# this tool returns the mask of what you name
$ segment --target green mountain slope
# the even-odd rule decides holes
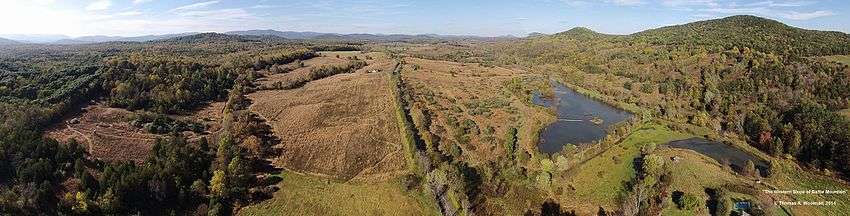
[[[638,40],[655,44],[678,45],[695,45],[718,46],[728,49],[735,46],[755,48],[760,51],[781,54],[794,54],[806,56],[846,54],[850,52],[850,35],[839,32],[809,30],[793,27],[774,20],[748,15],[740,15],[719,19],[702,21],[680,25],[659,28],[636,33],[631,36]]]
[[[554,35],[554,36],[559,37],[566,37],[581,40],[596,39],[614,37],[614,35],[609,35],[593,31],[593,30],[583,27],[576,27],[567,31],[561,32]]]

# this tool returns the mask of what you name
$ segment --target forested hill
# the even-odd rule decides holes
[[[739,15],[719,19],[702,21],[680,25],[659,28],[636,33],[629,36],[637,40],[655,44],[674,45],[692,45],[719,46],[726,49],[734,47],[750,47],[759,51],[784,55],[813,56],[846,54],[850,53],[850,35],[841,32],[809,30],[793,27],[774,20],[748,15]]]
[[[218,33],[201,33],[185,36],[172,38],[158,41],[153,41],[160,43],[198,43],[221,42],[250,42],[273,41],[284,41],[289,39],[276,36],[266,35],[259,36],[249,35],[233,35]]]
[[[0,38],[0,45],[7,45],[14,44],[18,44],[20,43],[16,41],[3,38]]]
[[[576,27],[566,31],[555,34],[556,37],[568,37],[579,40],[594,39],[609,37],[614,37],[614,35],[603,34],[584,27]]]

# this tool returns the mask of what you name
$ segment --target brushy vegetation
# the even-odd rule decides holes
[[[405,157],[408,166],[411,172],[420,174],[421,175],[423,171],[421,170],[416,158],[416,154],[418,145],[415,139],[415,135],[413,123],[408,119],[408,115],[405,111],[405,103],[403,102],[402,91],[401,93],[403,87],[400,72],[402,64],[397,63],[390,74],[389,72],[390,80],[389,84],[393,95],[396,118],[399,129],[402,139],[402,144],[404,145]]]

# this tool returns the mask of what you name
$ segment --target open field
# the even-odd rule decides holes
[[[841,63],[846,65],[850,65],[850,55],[835,55],[831,56],[827,56],[821,57],[829,61],[832,61]]]
[[[410,58],[404,58],[406,64],[402,71],[403,80],[411,94],[414,102],[413,106],[423,110],[428,116],[431,134],[438,136],[440,148],[445,151],[455,144],[462,150],[462,159],[472,164],[489,161],[506,154],[502,145],[509,129],[518,128],[518,148],[533,155],[536,151],[537,132],[548,122],[554,121],[554,116],[544,108],[529,104],[529,99],[522,95],[518,96],[509,90],[507,85],[514,80],[521,80],[535,75],[516,70],[494,67],[484,67],[478,64],[471,64]]]
[[[667,215],[709,215],[708,209],[704,204],[709,198],[705,191],[706,188],[714,188],[721,187],[725,185],[743,185],[754,186],[752,181],[735,174],[728,167],[724,167],[715,160],[694,151],[670,148],[660,148],[655,152],[660,156],[665,159],[667,166],[673,177],[669,190],[670,192],[679,191],[699,197],[699,204],[697,208],[690,210],[686,210],[678,209],[669,197],[665,201],[667,205],[662,214]],[[760,200],[759,206],[763,206],[771,201],[770,200]]]
[[[846,109],[839,111],[839,113],[849,118],[850,118],[850,109]]]
[[[373,52],[371,53],[363,53],[359,51],[347,51],[343,52],[320,52],[318,56],[307,60],[294,62],[285,66],[295,69],[291,71],[283,73],[272,73],[264,70],[265,76],[257,80],[257,86],[272,86],[278,83],[287,83],[298,79],[302,79],[308,76],[312,70],[324,66],[341,66],[346,64],[351,60],[364,60],[368,65],[358,71],[369,72],[382,71],[392,67],[392,62],[386,54]],[[303,64],[303,68],[302,66],[296,64]]]
[[[609,149],[601,154],[566,172],[564,185],[559,185],[564,193],[558,197],[565,209],[575,209],[579,215],[592,214],[596,212],[600,206],[606,209],[616,209],[617,205],[616,198],[624,189],[623,183],[634,177],[633,159],[639,156],[641,147],[650,143],[660,144],[675,140],[688,138],[692,135],[674,131],[660,125],[650,123],[638,127],[628,136],[616,146]]]
[[[142,129],[132,126],[128,120],[133,113],[124,109],[106,107],[102,105],[90,105],[82,110],[79,115],[60,124],[49,130],[45,135],[63,142],[67,142],[74,139],[87,148],[89,153],[94,157],[107,161],[126,161],[130,160],[139,163],[146,159],[156,140],[159,136],[154,134],[148,133]]]
[[[275,135],[281,138],[282,157],[277,160],[278,164],[290,170],[341,179],[386,179],[406,171],[406,167],[398,129],[395,120],[393,104],[386,73],[359,73],[343,74],[311,82],[303,87],[292,90],[283,90],[261,91],[248,95],[254,101],[250,109],[264,117],[273,128]]]
[[[238,215],[433,215],[438,214],[432,200],[405,191],[404,187],[397,179],[381,182],[341,182],[314,176],[298,174],[290,172],[285,172],[280,175],[283,179],[279,185],[282,189],[274,194],[274,198],[259,204],[243,208]]]
[[[773,166],[776,170],[774,175],[764,181],[773,189],[778,190],[841,190],[850,191],[850,187],[846,182],[829,177],[822,176],[805,171],[792,161],[781,159],[776,159],[771,162],[777,164]],[[850,207],[850,197],[846,194],[829,195],[817,194],[801,194],[799,195],[774,195],[778,200],[785,201],[835,201],[837,205],[829,206],[790,206],[786,208],[796,215],[840,215],[845,214]]]
[[[209,104],[187,116],[172,116],[178,119],[198,121],[204,124],[206,130],[209,134],[214,136],[222,129],[220,124],[223,117],[223,113],[226,103],[224,102],[213,102]]]

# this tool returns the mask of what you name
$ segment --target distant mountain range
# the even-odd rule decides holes
[[[18,44],[21,43],[13,40],[2,38],[0,38],[0,45],[7,45],[14,44]]]
[[[131,37],[109,36],[87,36],[60,40],[52,43],[61,44],[87,44],[91,43],[112,42],[141,42],[167,39],[186,36],[198,34],[197,32],[192,32],[188,33],[171,34],[157,35],[150,35]]]
[[[748,47],[775,53],[792,52],[808,54],[823,53],[833,53],[837,54],[850,52],[850,35],[841,32],[809,30],[789,26],[777,21],[749,15],[739,15],[718,19],[708,20],[647,30],[628,35],[612,35],[595,32],[587,28],[578,27],[559,33],[551,35],[536,33],[529,34],[526,38],[554,37],[563,37],[581,40],[590,40],[606,38],[618,38],[658,44],[693,44],[725,47],[729,46]],[[414,42],[437,42],[462,40],[491,41],[517,38],[513,36],[488,37],[427,34],[410,35],[402,34],[348,34],[267,30],[247,30],[221,33],[199,33],[195,32],[131,37],[103,36],[87,36],[74,38],[62,35],[0,35],[0,45],[22,43],[73,44],[84,44],[108,42],[141,42],[159,40],[168,40],[174,42],[180,42],[196,40],[275,40],[280,39],[303,40],[328,40],[362,42],[387,42],[391,41]]]
[[[236,35],[265,36],[275,36],[289,39],[312,40],[339,40],[362,41],[430,41],[453,40],[467,39],[478,40],[494,40],[510,38],[515,38],[512,36],[486,37],[462,35],[448,35],[426,34],[411,35],[405,34],[346,34],[330,33],[308,32],[280,31],[272,30],[250,30],[246,31],[237,31],[225,32],[225,34]]]
[[[431,34],[410,35],[400,34],[344,34],[312,32],[281,31],[273,30],[248,30],[246,31],[233,31],[222,33],[227,35],[244,36],[277,37],[288,39],[301,40],[331,40],[354,41],[374,41],[378,42],[389,41],[405,41],[436,42],[448,40],[461,40],[465,39],[476,40],[496,40],[515,37],[511,36],[491,37],[469,36],[441,35]],[[109,36],[98,35],[94,36],[72,37],[61,35],[25,35],[21,34],[7,35],[0,35],[0,39],[0,44],[32,43],[47,44],[85,44],[109,42],[141,42],[159,40],[171,39],[201,34],[197,32],[190,32],[186,33],[172,34],[139,36],[133,37]]]
[[[40,44],[85,44],[109,42],[140,42],[166,39],[199,34],[196,32],[190,32],[188,33],[156,35],[150,35],[130,37],[112,36],[105,36],[101,35],[77,37],[71,37],[63,35],[30,35],[22,34],[0,35],[0,45],[5,44],[35,43]]]

